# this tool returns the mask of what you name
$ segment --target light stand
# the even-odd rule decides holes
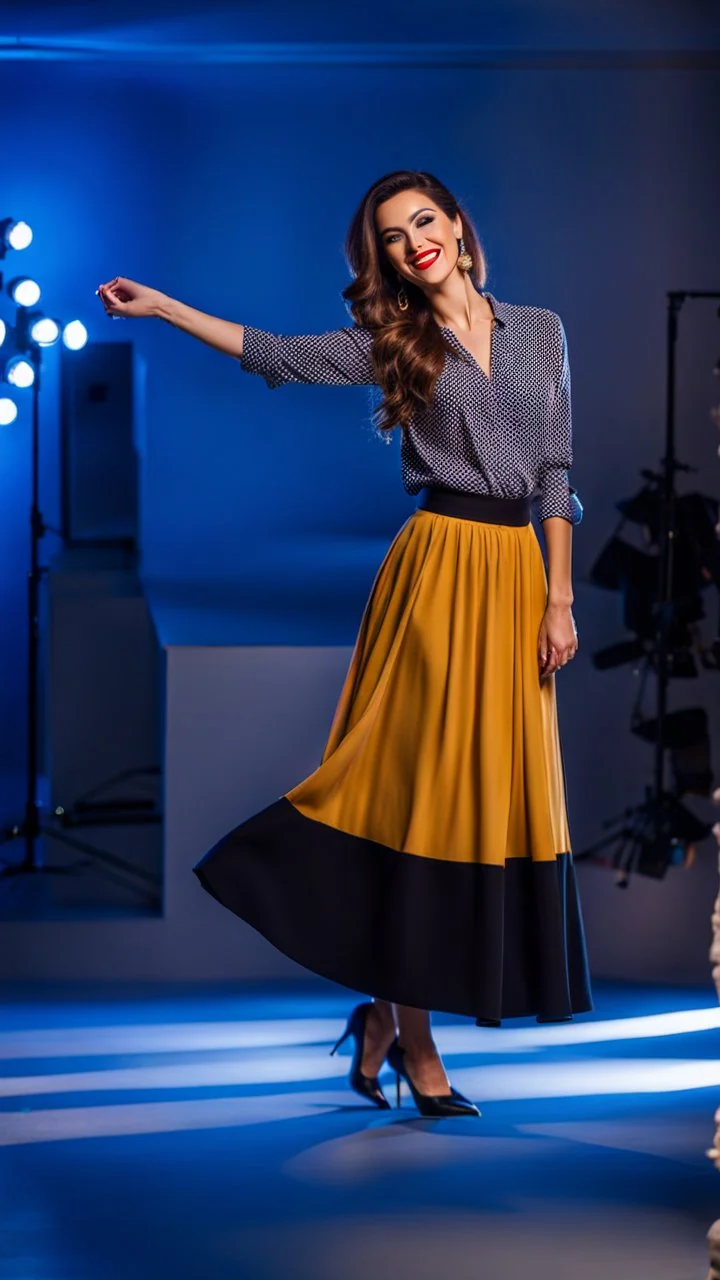
[[[615,828],[612,832],[577,854],[576,858],[597,858],[608,848],[615,849],[608,859],[618,872],[618,883],[626,888],[631,873],[640,867],[647,874],[661,877],[670,861],[677,861],[684,847],[705,837],[712,829],[688,812],[682,813],[676,797],[666,789],[667,723],[667,695],[670,676],[670,630],[675,604],[673,597],[675,535],[676,473],[683,468],[676,455],[676,364],[679,314],[686,299],[720,299],[720,291],[684,291],[667,292],[665,452],[661,462],[658,546],[658,564],[654,664],[657,681],[654,731],[654,763],[652,784],[646,787],[645,800],[603,826]]]
[[[37,787],[39,767],[38,716],[39,643],[39,593],[43,570],[40,565],[39,546],[46,529],[39,508],[39,415],[40,363],[39,357],[33,361],[35,376],[32,388],[32,493],[30,519],[31,549],[27,588],[27,603],[28,685],[26,705],[27,747],[26,774],[26,797],[23,821],[2,833],[0,845],[17,838],[24,841],[24,857],[20,863],[4,865],[0,870],[0,879],[12,878],[23,875],[48,874],[65,874],[73,871],[75,867],[47,866],[38,859],[37,843],[39,836],[43,834],[37,797]]]
[[[653,803],[656,839],[660,839],[663,818],[666,756],[665,725],[667,713],[667,693],[669,681],[669,631],[673,610],[673,559],[675,531],[675,476],[681,467],[676,458],[676,367],[677,345],[680,311],[686,299],[707,299],[720,300],[720,291],[689,291],[668,291],[667,298],[667,334],[666,407],[665,451],[661,469],[662,492],[659,555],[658,616],[656,671],[657,682]]]
[[[87,864],[85,859],[66,866],[47,865],[40,857],[38,843],[40,837],[51,838],[101,864],[103,874],[135,892],[157,896],[158,884],[155,876],[120,857],[80,839],[55,825],[49,819],[43,820],[38,802],[39,766],[39,696],[40,661],[39,626],[40,586],[47,569],[40,562],[41,541],[50,528],[46,525],[39,506],[40,456],[40,419],[41,352],[27,338],[27,319],[19,307],[16,340],[34,370],[32,389],[32,413],[30,543],[30,562],[27,597],[27,643],[28,679],[26,708],[27,742],[26,793],[23,819],[0,833],[0,846],[16,840],[23,840],[24,852],[21,862],[1,865],[0,880],[17,880],[22,877],[51,876],[73,874]]]

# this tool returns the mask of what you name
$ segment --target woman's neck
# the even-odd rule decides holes
[[[436,291],[430,294],[429,301],[434,316],[439,326],[462,331],[470,331],[478,325],[486,323],[493,318],[492,309],[489,302],[478,292],[469,276],[455,273]]]

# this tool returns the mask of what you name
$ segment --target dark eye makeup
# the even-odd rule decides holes
[[[425,215],[418,219],[415,225],[419,227],[423,226],[428,223],[434,221],[434,215]],[[388,245],[392,243],[396,237],[396,233],[395,233],[384,236],[384,244]]]

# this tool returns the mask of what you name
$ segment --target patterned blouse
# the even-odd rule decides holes
[[[565,332],[558,316],[548,310],[499,302],[490,293],[483,293],[494,314],[489,378],[450,328],[440,327],[451,344],[430,405],[416,414],[402,434],[401,453],[402,481],[408,493],[415,494],[427,486],[508,498],[531,496],[539,500],[538,518],[561,517],[576,525],[582,518],[583,508],[567,478],[572,461],[570,378]],[[374,384],[371,330],[357,325],[310,336],[283,336],[245,325],[240,367],[263,377],[271,389],[290,382],[339,385]]]

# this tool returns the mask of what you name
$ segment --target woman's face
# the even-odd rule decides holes
[[[442,284],[456,267],[458,252],[457,240],[462,234],[462,224],[459,216],[452,220],[422,191],[409,190],[400,193],[378,206],[375,217],[378,236],[390,263],[400,276],[425,289]]]

